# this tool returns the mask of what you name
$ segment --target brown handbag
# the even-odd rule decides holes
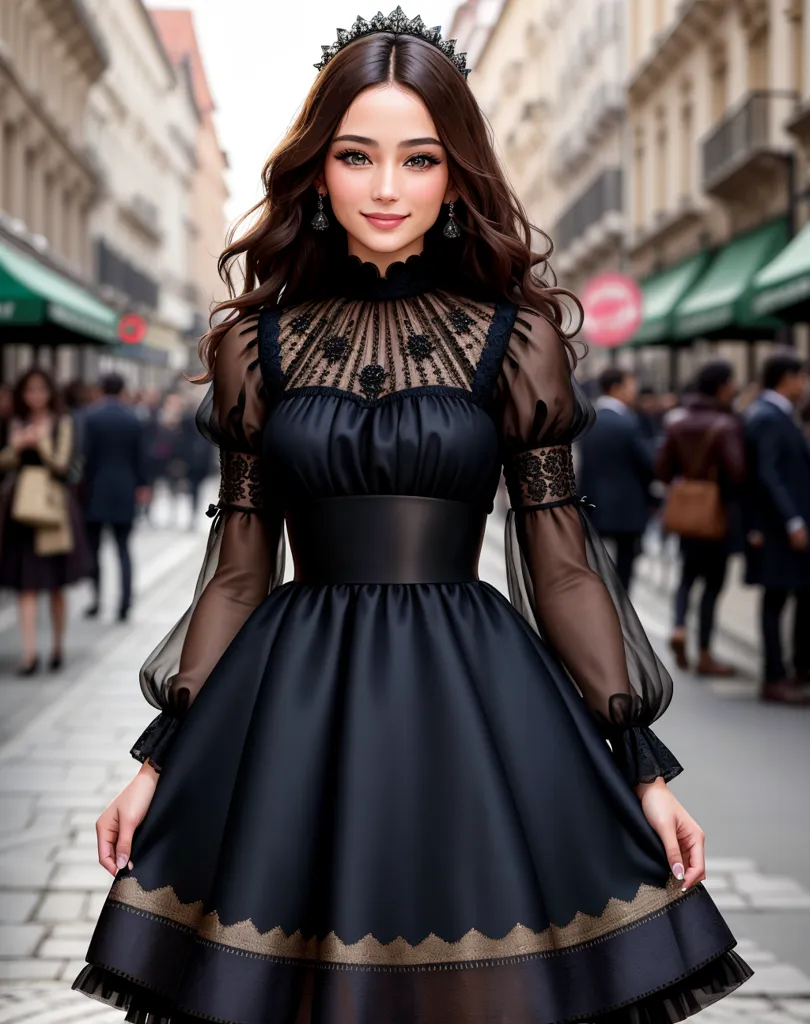
[[[710,540],[723,540],[728,531],[728,515],[717,478],[717,470],[713,467],[709,472],[708,478],[700,478],[712,445],[724,426],[721,422],[709,431],[694,461],[690,472],[673,480],[668,489],[662,516],[662,523],[666,531],[687,538]]]

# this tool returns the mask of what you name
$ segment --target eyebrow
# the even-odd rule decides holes
[[[442,145],[438,139],[431,137],[424,137],[401,141],[398,145],[398,148],[403,149],[423,145]],[[343,135],[333,139],[332,142],[353,142],[370,146],[377,146],[380,144],[375,140],[370,138],[357,135]]]

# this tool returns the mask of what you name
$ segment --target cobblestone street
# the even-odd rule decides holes
[[[89,627],[76,618],[69,634],[75,652],[68,675],[58,681],[25,680],[28,688],[46,687],[38,704],[20,697],[19,683],[0,675],[0,714],[5,721],[7,704],[17,725],[0,750],[0,1024],[68,1024],[82,1021],[121,1022],[121,1014],[71,993],[69,984],[80,969],[94,922],[111,880],[96,861],[94,823],[101,809],[135,773],[128,747],[153,714],[138,690],[137,667],[190,599],[204,543],[203,531],[191,533],[166,528],[139,530],[136,540],[140,588],[149,598],[138,603],[131,623]],[[810,864],[805,786],[809,771],[807,733],[810,715],[799,709],[761,707],[752,699],[755,668],[749,651],[727,642],[720,655],[737,660],[748,677],[733,684],[709,685],[678,675],[674,704],[657,729],[687,769],[672,787],[708,833],[708,886],[740,941],[739,952],[755,968],[756,976],[736,995],[701,1015],[701,1022],[742,1021],[777,1024],[810,1020]],[[645,624],[661,649],[668,625],[668,611],[659,592],[642,583],[634,594]],[[504,590],[500,521],[492,520],[482,563],[482,576]],[[6,618],[0,638],[4,664],[14,664],[14,622]]]

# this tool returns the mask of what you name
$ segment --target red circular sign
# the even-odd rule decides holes
[[[147,331],[147,324],[144,318],[137,314],[130,313],[122,316],[119,321],[118,328],[118,336],[121,342],[133,344],[141,343]]]
[[[642,294],[635,280],[628,276],[617,272],[607,272],[595,276],[587,282],[582,295],[584,314],[583,328],[588,340],[601,347],[613,347],[628,341],[637,331],[642,319]]]

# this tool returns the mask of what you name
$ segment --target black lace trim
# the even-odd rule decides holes
[[[633,726],[627,729],[612,731],[609,735],[614,758],[622,773],[631,786],[653,782],[660,777],[667,783],[682,773],[683,768],[671,752],[648,726]]]
[[[264,508],[266,503],[265,487],[260,456],[220,449],[221,480],[219,496],[222,506],[248,506],[254,509]]]
[[[258,340],[258,357],[269,405],[271,405],[280,398],[283,391],[284,381],[281,365],[281,357],[279,339],[279,319],[282,311],[278,309],[262,309],[259,315],[257,336]]]
[[[159,774],[179,729],[183,719],[162,711],[147,727],[132,747],[130,752],[132,757],[143,764],[148,759],[151,765]]]
[[[474,402],[489,410],[494,403],[497,382],[503,358],[518,312],[518,305],[510,302],[498,302],[496,306],[485,346],[480,357],[472,387],[472,391]]]
[[[516,509],[530,507],[549,506],[576,501],[576,484],[571,445],[551,445],[522,452],[507,458],[504,465],[504,473],[512,507]]]
[[[379,300],[410,297],[428,291],[436,285],[440,272],[435,260],[425,253],[411,255],[407,260],[392,263],[387,269],[384,278],[375,263],[360,260],[357,256],[348,256],[336,267],[335,292],[342,297]]]

